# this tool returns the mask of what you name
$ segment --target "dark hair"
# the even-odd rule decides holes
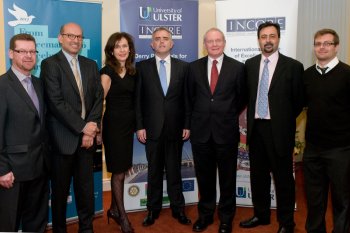
[[[260,36],[259,38],[260,34],[260,31],[264,28],[272,26],[276,28],[278,36],[279,39],[280,37],[280,25],[278,23],[274,23],[269,21],[267,21],[263,23],[258,26],[258,28],[257,35],[259,40]]]
[[[36,48],[36,43],[35,39],[32,35],[23,33],[15,35],[11,38],[10,42],[10,46],[9,49],[13,50],[17,49],[15,47],[15,42],[19,40],[28,41],[33,41],[35,45]]]
[[[339,37],[337,33],[333,29],[329,29],[325,28],[326,29],[322,29],[316,32],[314,36],[314,42],[317,37],[322,36],[326,34],[330,34],[333,35],[334,44],[337,45],[339,44]]]
[[[113,54],[116,42],[120,41],[123,37],[127,40],[130,52],[125,64],[126,72],[131,75],[133,75],[137,72],[134,66],[135,54],[135,48],[132,36],[129,34],[125,32],[117,32],[112,34],[109,38],[107,42],[104,50],[105,54],[105,63],[106,65],[110,65],[115,71],[115,72],[120,73],[121,69],[121,66],[119,62],[114,56]]]

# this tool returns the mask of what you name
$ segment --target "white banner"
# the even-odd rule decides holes
[[[226,1],[216,1],[216,13],[217,27],[221,29],[224,33],[226,38],[226,43],[225,54],[244,63],[247,59],[260,53],[257,37],[257,29],[260,24],[266,21],[278,22],[281,28],[280,52],[288,56],[295,58],[296,54],[297,26],[298,6],[298,0],[228,0]],[[251,197],[249,162],[248,154],[245,143],[246,137],[246,120],[244,111],[240,118],[241,145],[240,145],[237,164],[237,174],[236,197],[237,205],[252,206]],[[271,207],[276,208],[276,203],[274,185],[271,185]]]

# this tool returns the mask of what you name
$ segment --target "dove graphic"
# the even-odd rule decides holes
[[[9,25],[13,27],[14,27],[21,24],[30,24],[35,16],[32,15],[28,16],[27,12],[24,10],[20,8],[14,4],[13,5],[13,9],[15,10],[8,9],[9,13],[10,13],[18,20],[9,21],[8,24]]]

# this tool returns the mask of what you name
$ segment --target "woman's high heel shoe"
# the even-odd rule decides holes
[[[125,218],[120,218],[120,228],[122,232],[123,233],[134,233],[134,230],[131,225],[127,217]]]
[[[119,226],[120,224],[120,216],[118,212],[114,210],[109,209],[107,212],[108,225],[109,223],[109,218],[112,218]]]

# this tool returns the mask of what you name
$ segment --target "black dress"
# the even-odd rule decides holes
[[[105,111],[103,119],[103,123],[102,134],[105,151],[105,155],[107,170],[108,172],[117,173],[126,172],[132,165],[133,143],[135,124],[134,96],[135,90],[135,83],[136,75],[131,75],[127,74],[122,78],[109,66],[107,65],[101,69],[100,74],[107,74],[111,79],[111,85],[106,98],[106,102]]]

